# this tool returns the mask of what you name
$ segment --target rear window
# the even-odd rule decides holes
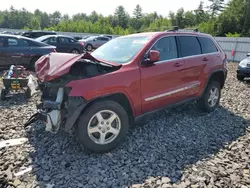
[[[204,37],[198,37],[199,40],[201,45],[203,55],[205,53],[213,53],[218,51],[218,50],[214,43],[211,39]]]
[[[182,57],[192,56],[195,55],[199,55],[201,54],[201,50],[199,42],[197,38],[193,36],[179,36],[179,40],[180,44],[181,52]]]

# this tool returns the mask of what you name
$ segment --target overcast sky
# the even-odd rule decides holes
[[[132,14],[134,8],[135,8],[136,4],[140,4],[143,9],[143,12],[146,13],[156,11],[156,12],[165,16],[168,16],[169,11],[172,11],[176,12],[180,7],[183,7],[185,11],[188,10],[192,10],[196,8],[199,4],[200,0],[140,0],[82,0],[1,0],[0,6],[0,10],[10,9],[9,8],[12,4],[15,8],[20,9],[24,7],[29,11],[33,11],[38,8],[43,11],[51,13],[57,10],[64,14],[66,13],[70,15],[78,13],[83,13],[90,14],[94,10],[106,16],[106,15],[113,14],[115,8],[119,5],[123,5],[128,13]],[[204,0],[205,5],[208,5],[208,0]]]

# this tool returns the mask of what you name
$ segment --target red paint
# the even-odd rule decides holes
[[[115,66],[122,66],[119,70],[111,73],[98,76],[87,79],[77,80],[72,81],[66,85],[73,88],[72,89],[69,96],[82,96],[87,100],[91,100],[96,98],[114,93],[122,93],[127,97],[133,109],[134,115],[135,117],[147,112],[155,110],[170,104],[176,103],[189,98],[201,95],[207,81],[209,75],[213,70],[220,69],[224,69],[223,62],[226,55],[218,45],[220,51],[217,53],[187,58],[179,58],[167,62],[155,63],[151,66],[141,66],[141,63],[145,54],[154,42],[161,37],[171,35],[175,36],[185,34],[186,36],[187,32],[156,32],[154,33],[149,33],[133,34],[136,35],[146,35],[152,37],[150,41],[135,57],[130,63],[121,65],[110,62],[103,62]],[[36,67],[38,78],[44,83],[69,72],[70,67],[83,55],[73,55],[75,54],[65,55],[57,53],[50,55],[50,63],[48,57],[43,57],[36,63]],[[155,99],[147,102],[145,99],[173,91],[178,91],[176,93]],[[156,60],[159,59],[159,53],[153,50],[150,54],[150,59]],[[190,35],[196,35],[210,37],[214,42],[213,38],[208,35],[197,33],[188,33]],[[86,54],[83,58],[94,59],[90,54]],[[183,88],[196,84],[198,86],[184,90]]]

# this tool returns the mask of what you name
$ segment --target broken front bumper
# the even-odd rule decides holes
[[[42,104],[37,105],[37,113],[33,115],[25,125],[26,126],[38,120],[40,120],[44,122],[46,127],[45,130],[54,133],[58,132],[59,129],[62,122],[62,105],[64,97],[64,90],[63,88],[59,88],[57,92],[56,100],[54,101],[46,100],[41,103]]]
[[[42,97],[46,97],[45,98],[41,104],[37,105],[37,113],[33,115],[30,119],[25,125],[26,126],[36,121],[40,120],[44,122],[46,127],[45,126],[45,130],[56,134],[62,125],[64,126],[64,131],[69,132],[71,131],[73,126],[84,108],[87,104],[87,101],[85,100],[81,97],[70,97],[68,96],[69,92],[68,88],[60,87],[57,91],[56,97],[55,97],[48,95]]]

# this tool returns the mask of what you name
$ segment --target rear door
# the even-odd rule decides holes
[[[177,49],[176,38],[175,36],[165,36],[157,41],[150,49],[160,51],[160,61],[154,63],[154,65],[149,67],[140,67],[141,73],[141,87],[142,105],[142,109],[143,113],[158,109],[170,104],[175,103],[182,100],[183,84],[182,82],[183,78],[183,71],[185,67],[184,59],[179,58]]]
[[[66,53],[70,51],[71,47],[70,43],[69,38],[63,37],[57,37],[57,48],[58,52],[64,52]]]
[[[186,87],[189,87],[185,94],[187,98],[194,97],[197,95],[200,90],[202,82],[202,75],[203,75],[206,64],[210,61],[210,59],[203,55],[202,52],[201,46],[198,39],[196,35],[179,35],[178,38],[179,45],[180,49],[180,53],[181,57],[185,60],[185,69],[183,73],[185,76],[182,81],[185,83]]]
[[[6,61],[7,46],[4,44],[6,44],[5,39],[5,37],[0,37],[0,67],[2,67],[6,66],[7,62]]]

